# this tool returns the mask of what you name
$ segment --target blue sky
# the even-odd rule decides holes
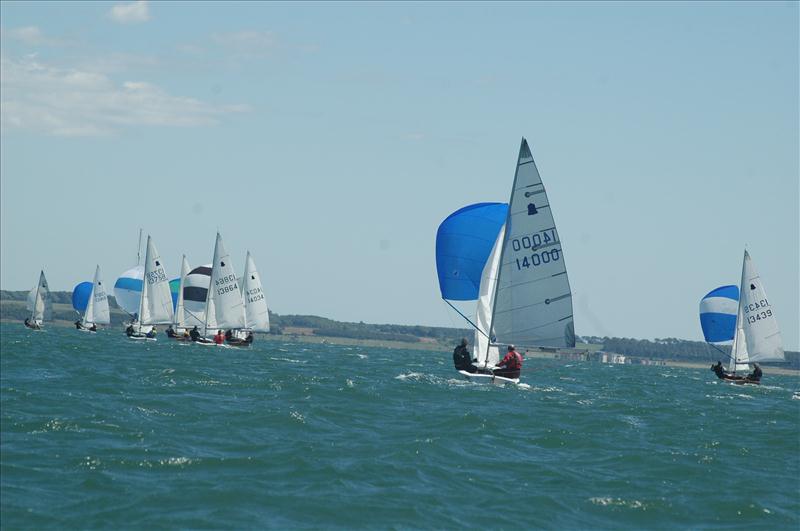
[[[53,288],[66,289],[91,277],[98,262],[108,281],[135,263],[138,227],[151,234],[174,275],[184,252],[192,265],[210,262],[217,227],[241,270],[249,248],[263,277],[271,308],[278,313],[312,313],[343,320],[452,326],[462,324],[439,298],[433,253],[436,227],[449,213],[471,202],[508,200],[520,136],[527,136],[545,183],[561,237],[574,296],[577,334],[701,339],[697,315],[698,299],[718,285],[739,282],[743,249],[747,244],[776,310],[787,348],[798,349],[800,234],[798,174],[798,3],[789,3],[306,3],[2,3],[1,288],[28,289],[44,267]]]

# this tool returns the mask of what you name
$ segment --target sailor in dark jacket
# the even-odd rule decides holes
[[[464,370],[470,373],[474,373],[477,372],[477,368],[473,365],[470,353],[468,347],[468,342],[466,338],[462,338],[460,344],[454,349],[453,356],[454,365],[457,370]]]

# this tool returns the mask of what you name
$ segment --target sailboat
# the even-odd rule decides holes
[[[185,255],[182,256],[181,273],[179,280],[178,290],[173,322],[171,327],[172,335],[168,329],[167,335],[172,338],[181,341],[188,341],[189,337],[185,333],[187,329],[184,288],[186,283],[186,278],[191,270]]]
[[[168,279],[160,256],[151,237],[148,234],[144,268],[144,275],[138,314],[138,321],[131,324],[125,332],[132,339],[146,339],[155,341],[154,325],[161,324],[172,324],[174,315],[172,298]]]
[[[105,325],[110,324],[110,312],[106,292],[101,277],[100,266],[97,264],[95,274],[87,301],[85,310],[81,319],[75,323],[79,331],[96,332],[98,324]]]
[[[246,256],[246,262],[244,274],[242,278],[242,293],[244,308],[244,328],[239,330],[233,330],[227,340],[229,344],[239,346],[249,346],[253,340],[253,331],[264,332],[269,332],[269,314],[266,299],[255,263],[249,251]]]
[[[770,304],[759,276],[747,250],[744,251],[742,271],[730,359],[727,372],[722,369],[721,364],[714,365],[712,369],[720,379],[732,381],[738,384],[760,384],[761,371],[756,362],[763,361],[785,361],[782,339],[773,308]],[[755,364],[753,374],[748,374],[751,363]]]
[[[196,342],[208,344],[212,341],[207,338],[209,331],[213,334],[224,329],[241,329],[245,327],[244,307],[238,281],[229,255],[225,249],[221,235],[217,232],[209,286],[207,293],[202,337]]]
[[[473,360],[479,372],[458,371],[467,379],[481,383],[518,384],[520,378],[506,378],[492,374],[491,370],[499,362],[499,347],[514,345],[527,348],[575,348],[572,299],[562,248],[547,195],[527,142],[522,138],[509,204],[482,203],[465,207],[455,212],[443,221],[437,233],[437,268],[442,298],[474,327]],[[473,300],[477,302],[474,321],[468,318],[452,304],[450,300]]]
[[[45,320],[50,318],[52,314],[52,306],[48,284],[43,271],[41,271],[38,283],[29,293],[27,300],[27,308],[31,313],[29,317],[24,320],[25,326],[34,330],[41,330]]]

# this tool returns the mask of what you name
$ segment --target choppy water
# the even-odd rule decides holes
[[[529,388],[482,387],[455,379],[447,353],[261,341],[251,351],[184,345],[161,339],[156,343],[131,342],[114,330],[93,336],[55,327],[37,334],[15,324],[1,325],[0,517],[4,528],[462,528],[554,528],[665,529],[669,528],[796,529],[800,526],[800,380],[767,374],[762,387],[741,387],[719,382],[710,371],[528,360],[523,378]]]

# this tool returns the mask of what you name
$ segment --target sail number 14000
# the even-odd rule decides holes
[[[515,261],[518,269],[534,267],[552,262],[558,261],[560,258],[560,249],[553,249],[551,250],[545,250],[538,253],[534,252],[529,256],[525,256],[521,259],[517,258]]]

